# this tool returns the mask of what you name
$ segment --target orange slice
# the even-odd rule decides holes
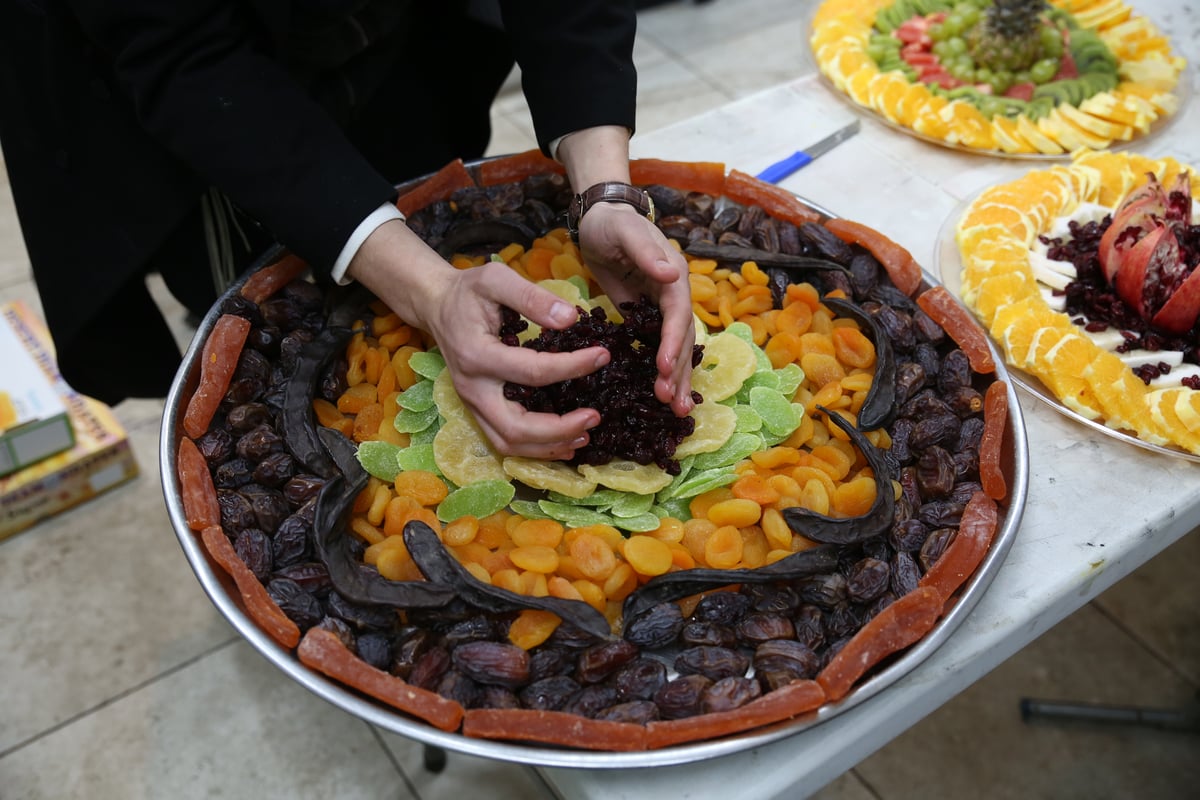
[[[995,115],[992,120],[993,134],[1000,149],[1007,153],[1022,154],[1030,154],[1038,152],[1031,142],[1020,134],[1016,122],[1002,115]]]

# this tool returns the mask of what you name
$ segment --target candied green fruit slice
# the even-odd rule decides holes
[[[397,403],[401,408],[416,412],[426,411],[435,405],[434,391],[435,381],[426,379],[420,381],[401,393],[397,399]]]
[[[515,495],[515,489],[507,480],[485,480],[468,484],[453,491],[437,507],[438,518],[446,523],[467,515],[483,518],[500,511],[511,503]]]
[[[425,430],[436,423],[439,418],[438,409],[431,403],[429,407],[421,411],[415,411],[403,408],[398,412],[394,420],[394,426],[399,433],[413,433]]]
[[[750,392],[750,407],[762,418],[763,427],[768,434],[775,436],[790,434],[800,423],[794,404],[778,391],[764,387],[754,387]]]
[[[432,350],[413,353],[409,361],[410,368],[417,374],[425,378],[432,380],[436,378],[446,366],[444,358],[438,352]]]
[[[402,448],[388,442],[374,440],[362,442],[358,447],[357,458],[364,469],[372,476],[389,483],[393,481],[401,468],[398,462],[398,457]]]
[[[397,458],[400,469],[406,471],[416,471],[416,470],[433,472],[440,475],[440,471],[437,466],[432,444],[427,443],[408,446],[400,449]]]

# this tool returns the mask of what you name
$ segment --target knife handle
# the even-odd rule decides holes
[[[755,176],[760,180],[770,183],[777,183],[808,164],[813,160],[811,156],[804,152],[800,151],[767,167]]]

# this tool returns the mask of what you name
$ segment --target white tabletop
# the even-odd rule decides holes
[[[920,666],[882,693],[828,721],[771,744],[737,754],[686,765],[624,770],[540,768],[541,775],[564,798],[711,797],[713,786],[726,785],[736,776],[737,798],[799,797],[814,792],[874,752],[1200,523],[1200,464],[1149,451],[1085,427],[1023,392],[1020,396],[1029,440],[1030,481],[1024,518],[1008,557],[980,602],[953,635]],[[988,185],[1021,175],[1040,163],[960,153],[909,137],[866,117],[861,133],[779,184],[835,213],[870,224],[905,246],[935,275],[935,254],[943,225],[972,194]],[[814,73],[669,127],[634,138],[634,155],[720,162],[751,174],[830,133],[858,115]],[[1200,165],[1200,105],[1193,97],[1177,120],[1138,146],[1137,151],[1150,156],[1172,155],[1185,163]],[[1174,18],[1189,11],[1168,0],[1145,0],[1136,6],[1169,32]],[[1175,44],[1187,59],[1194,87],[1199,43],[1174,36]]]

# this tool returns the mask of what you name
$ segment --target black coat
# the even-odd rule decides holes
[[[259,243],[276,239],[310,262],[319,276],[326,273],[350,233],[364,216],[394,194],[392,184],[437,168],[455,157],[477,158],[487,145],[489,105],[516,57],[540,142],[598,123],[633,126],[636,81],[631,58],[635,22],[632,4],[602,0],[514,0],[500,2],[504,30],[488,26],[459,3],[391,0],[0,0],[0,138],[22,228],[63,374],[77,389],[113,403],[126,396],[163,395],[178,364],[178,353],[142,282],[147,270],[158,270],[181,301],[202,314],[215,299],[199,224],[198,199],[211,185],[261,226]],[[329,33],[348,10],[361,13],[378,28],[359,32],[374,39],[368,48]]]

